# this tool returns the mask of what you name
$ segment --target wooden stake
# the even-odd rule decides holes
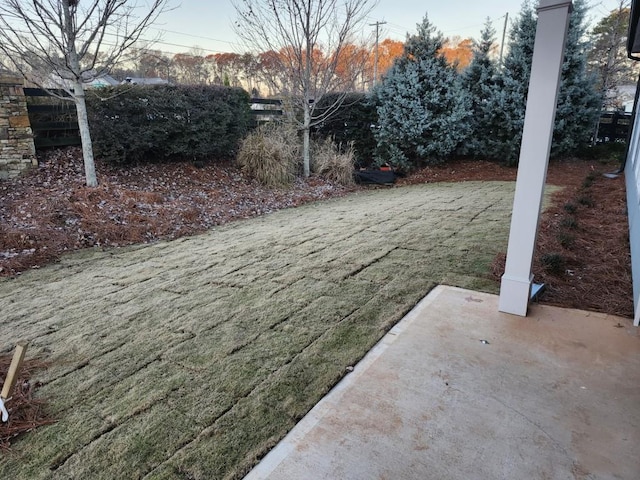
[[[0,397],[5,400],[9,398],[13,389],[18,376],[18,373],[22,365],[28,343],[26,342],[19,342],[16,347],[9,369],[6,376]]]

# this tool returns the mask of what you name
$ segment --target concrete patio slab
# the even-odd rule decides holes
[[[426,297],[373,348],[361,362],[244,478],[248,480],[269,479],[365,479],[639,479],[640,473],[640,335],[629,319],[534,304],[527,318],[498,313],[498,296],[440,285]]]

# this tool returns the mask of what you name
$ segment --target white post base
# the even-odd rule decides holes
[[[530,299],[531,289],[533,281],[533,275],[530,275],[528,280],[521,278],[510,277],[506,275],[502,275],[499,302],[499,311],[502,312],[526,317],[527,313],[528,305]]]

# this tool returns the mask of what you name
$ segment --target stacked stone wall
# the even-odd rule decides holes
[[[22,79],[14,76],[0,75],[0,179],[4,179],[14,177],[37,164],[33,135],[29,120],[26,100],[22,86]]]

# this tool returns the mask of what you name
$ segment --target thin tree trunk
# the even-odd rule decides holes
[[[86,181],[86,185],[90,187],[95,187],[98,185],[96,174],[86,106],[84,89],[82,81],[80,62],[76,48],[76,32],[74,28],[74,22],[69,0],[63,0],[62,5],[64,16],[64,29],[66,34],[67,48],[65,55],[70,72],[75,76],[73,95],[73,99],[76,105],[78,123],[82,146]]]
[[[93,154],[92,143],[89,129],[89,125],[84,91],[82,83],[78,81],[74,86],[74,99],[77,111],[78,123],[82,145],[85,173],[86,181],[86,185],[90,187],[95,187],[98,185]]]
[[[310,175],[310,126],[311,116],[308,107],[304,109],[303,139],[303,170],[305,178],[308,178]]]

